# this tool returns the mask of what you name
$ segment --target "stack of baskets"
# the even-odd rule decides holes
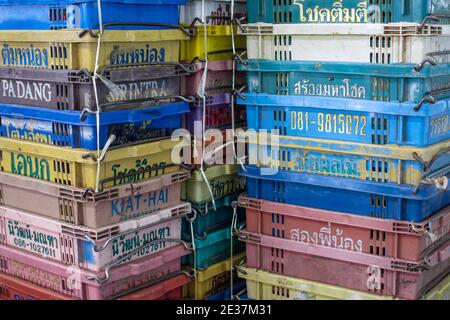
[[[240,64],[240,70],[246,71],[248,92],[240,102],[247,105],[247,127],[259,131],[253,139],[249,139],[249,155],[259,154],[258,161],[248,166],[242,173],[247,179],[248,196],[239,198],[239,205],[246,209],[247,230],[238,232],[240,239],[246,243],[247,267],[241,268],[240,276],[247,280],[248,298],[253,299],[396,299],[443,298],[449,294],[450,246],[449,236],[450,216],[450,193],[448,183],[450,171],[450,64],[446,63],[450,54],[449,2],[445,1],[374,1],[353,0],[331,1],[268,1],[248,0],[249,23],[244,33],[247,37],[248,59]],[[277,129],[267,136],[260,131]]]
[[[190,177],[190,173],[172,161],[171,151],[180,142],[169,139],[172,131],[180,127],[184,116],[189,112],[189,99],[182,96],[182,80],[195,72],[194,66],[179,63],[181,44],[193,34],[179,24],[179,6],[184,0],[57,0],[28,0],[22,1],[0,0],[0,40],[2,44],[0,63],[0,273],[1,299],[175,299],[181,297],[183,285],[191,281],[191,275],[182,270],[181,258],[192,252],[192,246],[181,239],[183,219],[191,214],[191,204],[181,201],[181,183]]]
[[[188,3],[189,10],[182,10],[181,22],[187,24],[193,22],[196,36],[183,43],[181,50],[181,61],[193,63],[198,71],[190,77],[183,88],[183,94],[195,97],[196,101],[190,104],[190,112],[185,118],[185,127],[192,138],[193,149],[191,159],[195,168],[190,179],[183,184],[183,200],[191,203],[196,218],[192,226],[186,222],[183,227],[184,239],[195,242],[195,254],[191,254],[184,262],[187,268],[197,274],[196,279],[184,287],[184,297],[188,299],[221,299],[230,297],[230,285],[236,293],[246,284],[234,285],[238,277],[232,274],[232,266],[243,260],[244,245],[238,243],[236,238],[232,239],[232,227],[234,211],[231,205],[245,186],[243,178],[238,176],[239,168],[235,160],[235,147],[233,141],[225,147],[213,135],[220,137],[224,141],[233,136],[232,129],[245,127],[245,107],[235,105],[233,89],[246,83],[242,73],[235,73],[233,55],[242,52],[245,47],[245,37],[237,35],[236,25],[246,13],[246,1],[214,0],[193,0]],[[237,211],[235,222],[241,225],[245,217],[242,209]]]

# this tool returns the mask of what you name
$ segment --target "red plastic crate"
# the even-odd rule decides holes
[[[170,278],[133,293],[127,295],[117,300],[176,300],[181,299],[182,295],[182,286],[190,282],[192,280],[187,274],[181,273]]]
[[[77,300],[75,298],[60,294],[50,290],[38,286],[30,282],[0,273],[0,300]]]
[[[429,257],[419,262],[415,262],[387,257],[378,256],[335,248],[328,247],[254,233],[243,230],[238,233],[239,240],[246,242],[247,264],[250,267],[288,276],[310,280],[371,293],[413,300],[419,298],[446,276],[450,267],[450,240],[425,256]]]
[[[239,206],[246,208],[246,217],[247,231],[282,238],[294,240],[304,243],[309,243],[348,250],[372,255],[388,257],[412,261],[420,261],[424,252],[440,245],[449,238],[450,222],[450,206],[423,222],[419,223],[404,221],[379,219],[311,208],[278,203],[246,197],[240,197]]]

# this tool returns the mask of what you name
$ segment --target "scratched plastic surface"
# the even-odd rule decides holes
[[[27,30],[5,30],[1,32],[2,48],[2,56],[0,60],[0,67],[14,67],[59,70],[72,69],[70,70],[86,69],[92,73],[95,68],[95,64],[98,40],[96,35],[79,29],[72,30],[45,31]],[[189,39],[187,35],[180,30],[107,30],[102,35],[101,46],[99,52],[98,67],[133,65],[168,62],[179,62],[180,41]],[[33,49],[34,55],[30,54]]]
[[[35,29],[44,30],[54,30],[80,28],[85,29],[99,29],[99,22],[97,2],[90,0],[64,0],[52,1],[30,1],[26,2],[18,1],[0,1],[0,29],[5,30],[11,29],[20,30],[18,29],[29,30]],[[130,22],[129,17],[133,17],[132,22],[153,23],[163,23],[178,24],[178,5],[186,3],[186,0],[156,0],[151,1],[129,0],[107,0],[101,2],[102,23],[119,22]],[[114,26],[113,29],[147,29],[152,27],[134,26]]]
[[[390,183],[382,184],[367,181],[284,171],[280,171],[274,175],[262,175],[260,169],[248,165],[245,173],[242,169],[239,173],[247,178],[248,197],[301,206],[347,213],[377,218],[421,222],[436,212],[450,204],[450,190],[442,191],[433,186],[422,186],[415,195],[413,187],[395,185]]]
[[[130,219],[151,214],[160,210],[180,204],[181,183],[191,176],[188,171],[182,170],[181,171],[156,177],[144,182],[139,182],[127,185],[112,187],[100,192],[75,187],[59,185],[31,178],[0,172],[0,188],[2,192],[1,204],[7,206],[27,211],[72,224],[83,226],[94,229],[104,227]]]
[[[450,274],[432,289],[424,295],[423,299],[426,300],[450,300]]]
[[[246,242],[247,263],[249,267],[287,276],[314,281],[384,296],[391,296],[406,299],[417,299],[439,282],[447,275],[450,264],[450,239],[439,247],[427,253],[426,258],[417,262],[367,254],[312,244],[307,244],[292,240],[241,231],[239,235],[239,239]]]
[[[232,121],[231,102],[231,97],[230,93],[224,93],[220,94],[213,94],[206,96],[205,103],[205,130],[214,128],[219,130],[231,128]],[[202,133],[203,113],[203,101],[199,98],[195,103],[191,103],[190,107],[191,111],[185,116],[183,121],[184,127],[192,133],[200,134]],[[234,116],[235,126],[238,127],[244,124],[246,119],[245,111],[245,107],[236,105],[234,107]]]
[[[229,224],[233,216],[232,202],[236,201],[240,192],[231,194],[215,199],[216,210],[215,211],[212,202],[200,204],[191,203],[192,207],[196,212],[197,216],[193,223],[193,230],[195,235],[199,238],[204,238],[211,232]],[[237,208],[237,221],[240,222],[245,220],[245,211],[241,208]],[[191,229],[190,223],[187,220],[183,220],[182,229],[183,233],[189,233]]]
[[[226,164],[224,165],[211,166],[204,171],[210,187],[212,191],[212,196],[208,189],[208,185],[205,181],[203,176],[200,170],[194,170],[192,173],[192,177],[184,183],[182,191],[182,199],[195,204],[196,205],[202,205],[211,201],[213,196],[216,199],[240,191],[245,188],[245,179],[238,176],[239,166],[235,164]]]
[[[229,25],[231,16],[231,0],[208,0],[204,1],[198,0],[190,0],[184,5],[180,5],[180,23],[185,24],[189,24],[196,18],[201,18],[203,15],[202,4],[205,8],[205,16],[208,17],[207,22],[208,25]],[[236,0],[234,3],[234,7],[233,18],[241,18],[246,16],[247,11],[246,0]]]
[[[232,80],[233,60],[217,60],[215,61],[208,61],[207,68],[207,74],[205,84],[205,91],[207,95],[231,92],[232,86]],[[198,93],[201,83],[202,76],[205,71],[205,62],[195,62],[196,72],[184,78],[182,89],[182,95],[193,95]],[[245,84],[245,74],[242,72],[236,72],[235,86],[239,87]]]
[[[197,270],[204,270],[216,263],[230,258],[231,250],[231,220],[230,223],[227,227],[209,233],[205,239],[195,239],[195,245],[196,249],[195,258]],[[246,248],[238,241],[236,237],[233,237],[233,253],[238,254],[243,251]],[[194,255],[192,254],[183,258],[183,264],[185,265],[194,266]],[[189,242],[191,238],[190,233],[184,233],[182,238]],[[237,225],[242,227],[242,223]]]
[[[0,206],[0,216],[1,224],[7,228],[2,232],[2,239],[0,243],[64,264],[94,271],[101,271],[110,267],[133,261],[176,245],[181,237],[181,219],[192,211],[189,203],[182,203],[176,206],[158,211],[150,215],[129,220],[105,227],[96,229],[76,226],[8,207]],[[173,241],[165,241],[166,238]]]
[[[40,287],[34,284],[27,281],[0,273],[0,300],[12,300],[16,301],[33,300],[70,300],[74,299],[74,298],[54,292],[51,290]]]
[[[208,61],[225,60],[231,60],[233,55],[232,44],[232,32],[235,34],[235,47],[237,52],[245,51],[246,45],[245,36],[238,35],[235,25],[232,31],[230,26],[224,26],[220,25],[214,26],[208,26],[206,31],[208,39],[207,46],[205,49],[204,35],[205,31],[203,26],[197,25],[195,28],[195,35],[190,40],[181,42],[180,57],[180,61],[185,61],[189,62],[199,58],[205,60],[207,54]]]
[[[419,108],[426,97],[431,102],[431,95],[436,101],[450,97],[450,64],[441,64],[432,66],[426,65],[419,71],[415,70],[416,65],[410,64],[394,64],[380,65],[360,63],[331,63],[312,61],[280,61],[258,60],[246,60],[245,64],[239,64],[239,69],[247,72],[247,88],[250,93],[262,93],[282,95],[344,98],[385,102],[415,102]]]
[[[59,147],[22,141],[12,140],[0,137],[0,150],[3,156],[0,160],[0,167],[3,172],[24,176],[64,185],[96,189],[97,164],[95,154],[83,149],[73,149],[66,147]],[[100,165],[99,191],[109,187],[138,182],[150,179],[157,176],[178,171],[180,167],[172,163],[171,158],[172,148],[180,142],[165,139],[159,141],[130,146],[126,148],[109,149]]]
[[[376,145],[387,145],[391,144],[424,147],[440,142],[450,138],[449,122],[450,112],[450,100],[446,99],[433,104],[424,104],[418,111],[414,111],[415,104],[407,103],[363,101],[359,100],[324,97],[306,97],[258,94],[244,94],[246,100],[238,100],[239,103],[246,104],[247,128],[252,129],[263,129],[267,130],[278,129],[280,135],[296,136],[307,138],[332,139],[343,141],[366,143]]]
[[[217,263],[209,267],[205,270],[197,272],[196,280],[183,287],[183,298],[202,300],[225,290],[230,287],[230,280],[231,260],[227,259]],[[233,266],[237,265],[245,259],[245,253],[241,253],[233,257]],[[236,273],[234,273],[234,282],[236,283],[238,279],[237,278]]]
[[[248,12],[248,21],[251,23],[259,22],[282,23],[378,23],[405,22],[422,22],[425,17],[432,14],[450,14],[450,8],[446,1],[434,0],[391,1],[355,0],[331,1],[317,0],[313,0],[306,2],[297,0],[285,2],[278,2],[254,0],[247,0]]]
[[[92,150],[97,150],[97,137],[99,141],[99,148],[103,148],[107,143],[110,137],[114,134],[115,138],[111,144],[111,147],[158,140],[162,138],[170,137],[174,130],[180,127],[183,115],[189,112],[189,102],[178,102],[149,107],[143,109],[102,112],[99,116],[101,125],[97,126],[97,118],[95,114],[87,114],[84,119],[80,119],[81,113],[77,111],[52,110],[40,108],[16,105],[0,105],[0,136],[17,140],[31,141],[36,143]]]
[[[12,67],[0,68],[1,85],[0,92],[0,103],[33,106],[61,110],[81,110],[88,109],[95,112],[96,105],[92,74],[84,70],[52,70]],[[166,97],[178,97],[181,93],[181,84],[183,77],[195,71],[195,65],[173,63],[163,63],[155,65],[139,66],[131,68],[126,68],[118,66],[108,66],[99,71],[100,75],[113,83],[114,90],[102,81],[96,81],[99,106],[103,111],[140,108],[170,102]]]
[[[284,136],[278,136],[279,145],[274,147],[274,137],[261,135],[259,141],[250,141],[248,145],[249,155],[259,153],[258,166],[264,166],[297,172],[303,172],[384,183],[391,183],[416,186],[423,182],[428,177],[438,178],[447,175],[450,171],[450,155],[448,151],[450,146],[449,138],[443,142],[424,148],[408,147],[401,147],[393,145],[376,145],[345,142],[338,140],[331,140]],[[267,153],[267,160],[263,157]]]
[[[445,240],[450,230],[450,207],[445,208],[421,223],[375,218],[346,214],[341,212],[320,210],[306,207],[296,206],[245,197],[241,197],[239,203],[246,211],[246,225],[249,232],[257,233],[294,240],[303,243],[310,243],[368,254],[396,258],[411,261],[418,261],[424,258],[423,254]]]
[[[243,271],[239,273],[239,277],[246,280],[248,298],[254,300],[392,300],[396,298],[387,296],[382,296],[371,294],[361,291],[352,290],[341,287],[313,281],[291,277],[282,276],[277,274],[244,266],[239,268]]]
[[[158,283],[152,285],[146,288],[144,288],[136,292],[131,293],[122,297],[116,300],[177,300],[181,299],[182,295],[182,286],[186,285],[191,282],[191,278],[183,273],[178,273]]]
[[[244,26],[243,30],[238,29],[238,33],[247,35],[247,59],[259,59],[305,61],[328,61],[379,64],[395,64],[404,63],[419,64],[449,62],[447,52],[450,48],[450,31],[449,26],[425,25],[406,23],[384,24],[368,24],[364,25],[351,23],[343,24],[315,24],[313,28],[308,24],[252,24]]]
[[[180,244],[175,246],[141,259],[121,265],[110,270],[108,276],[103,272],[99,273],[86,271],[73,266],[69,266],[35,255],[31,255],[26,252],[0,244],[0,271],[4,273],[24,280],[55,292],[84,300],[93,300],[116,299],[129,293],[150,285],[165,276],[181,271],[181,258],[191,251]],[[66,285],[74,281],[79,281],[77,286]]]

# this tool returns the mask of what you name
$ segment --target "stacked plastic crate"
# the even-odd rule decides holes
[[[191,35],[186,29],[178,27],[180,0],[153,1],[149,0],[63,0],[5,1],[0,2],[0,39],[2,43],[2,54],[0,60],[0,168],[0,299],[180,299],[182,286],[192,279],[181,268],[181,258],[191,253],[191,245],[181,240],[181,221],[191,213],[191,204],[181,201],[181,183],[190,177],[190,172],[173,163],[170,152],[179,141],[171,141],[170,136],[173,130],[180,127],[183,115],[189,111],[189,104],[181,95],[182,78],[193,72],[192,66],[179,63],[181,43]]]
[[[450,245],[449,239],[450,211],[449,171],[450,67],[448,60],[450,45],[449,27],[445,25],[450,9],[448,1],[373,1],[351,0],[334,1],[248,0],[249,23],[246,27],[248,59],[240,65],[240,70],[246,71],[248,92],[241,102],[247,104],[247,127],[253,130],[278,130],[267,136],[257,132],[258,141],[249,141],[249,155],[260,154],[259,162],[248,166],[242,173],[247,179],[248,196],[240,198],[239,205],[246,208],[247,230],[239,232],[240,239],[246,243],[247,264],[240,276],[247,280],[248,297],[255,299],[418,299],[431,290],[424,298],[442,298],[449,295]],[[262,159],[267,152],[269,162]]]
[[[227,289],[231,284],[231,267],[243,259],[243,246],[237,247],[238,241],[234,239],[234,252],[231,252],[231,227],[233,219],[233,209],[231,205],[237,198],[244,187],[244,183],[238,175],[238,167],[235,163],[235,150],[232,143],[225,147],[214,137],[214,133],[224,141],[234,135],[226,130],[245,126],[245,107],[234,104],[233,89],[245,83],[242,73],[234,73],[233,53],[242,53],[245,47],[245,36],[237,36],[236,25],[246,13],[246,5],[244,1],[217,0],[208,1],[194,0],[187,3],[181,10],[181,23],[195,27],[195,36],[184,42],[181,51],[181,61],[193,63],[196,67],[197,72],[186,79],[183,94],[195,97],[195,102],[191,103],[190,113],[185,116],[185,127],[192,137],[192,162],[195,168],[190,179],[183,184],[183,200],[190,202],[197,215],[192,227],[186,222],[183,229],[184,239],[195,239],[195,253],[185,260],[186,267],[197,274],[196,279],[184,288],[184,297],[191,299],[203,299]],[[238,224],[246,217],[240,209]]]

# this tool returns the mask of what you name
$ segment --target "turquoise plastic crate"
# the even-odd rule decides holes
[[[233,214],[233,209],[231,206],[232,202],[237,200],[240,193],[239,192],[215,200],[216,208],[215,212],[212,202],[205,203],[201,204],[191,203],[192,208],[198,213],[193,226],[195,235],[199,239],[204,239],[208,234],[225,226],[230,225]],[[239,207],[237,210],[238,218],[239,222],[245,220],[245,210]],[[183,233],[190,233],[190,224],[187,220],[183,220]]]
[[[211,233],[203,240],[195,239],[196,255],[195,259],[197,268],[203,270],[214,264],[230,257],[231,251],[230,241],[231,235],[230,225],[226,227]],[[236,236],[233,239],[233,254],[237,254],[245,250],[245,244],[239,241]],[[190,253],[190,255],[183,257],[183,264],[193,266],[194,264],[194,255]],[[183,239],[190,241],[191,237],[190,233],[183,233]],[[238,228],[244,224],[242,223],[238,224]]]
[[[247,0],[248,21],[251,23],[259,22],[274,23],[380,23],[403,22],[422,22],[425,18],[431,14],[437,16],[450,14],[450,6],[447,0],[391,0],[387,1],[383,0],[317,0]],[[448,23],[448,19],[444,15],[438,22]]]

